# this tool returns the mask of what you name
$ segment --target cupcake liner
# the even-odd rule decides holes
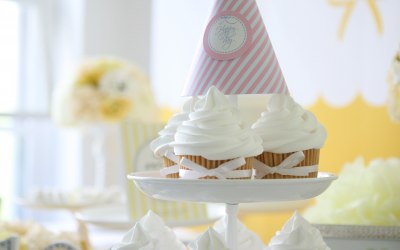
[[[232,160],[233,159],[221,160],[209,160],[201,156],[189,155],[181,155],[183,156],[178,156],[180,160],[184,157],[193,162],[206,168],[207,169],[214,169],[224,163]],[[253,157],[249,157],[245,158],[245,164],[237,168],[236,170],[252,170],[252,167]],[[219,179],[215,176],[206,176],[201,178],[199,179]],[[250,179],[251,177],[250,175],[249,177],[235,178],[226,178],[229,179]],[[189,169],[182,165],[180,165],[180,169],[182,169],[189,170]]]
[[[285,153],[281,153],[264,152],[255,158],[260,161],[269,166],[272,167],[278,166],[282,161],[295,152]],[[305,159],[295,166],[296,167],[307,166],[318,165],[319,159],[320,149],[311,149],[303,151]],[[283,175],[276,173],[268,174],[262,178],[264,179],[282,179],[313,178],[317,177],[318,171],[310,173],[308,176],[301,176]]]
[[[168,168],[169,167],[176,165],[176,163],[164,156],[163,159],[164,167]],[[168,178],[179,178],[179,173],[175,173],[173,174],[169,174],[164,177]]]

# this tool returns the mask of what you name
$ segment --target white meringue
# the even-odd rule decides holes
[[[149,211],[140,221],[136,223],[134,227],[130,230],[127,233],[123,238],[120,243],[115,245],[110,249],[115,250],[158,250],[162,249],[175,250],[185,250],[187,249],[183,243],[179,241],[174,233],[171,229],[167,227],[161,218],[153,212]]]
[[[296,211],[286,224],[283,226],[282,230],[277,232],[276,234],[271,240],[267,249],[265,250],[331,250],[325,243],[319,230],[313,226],[307,221]]]
[[[237,236],[238,248],[236,249],[245,250],[262,250],[264,249],[264,245],[260,238],[253,232],[249,230],[238,220],[236,221],[237,227]],[[225,216],[219,220],[215,223],[213,227],[215,230],[221,237],[221,238],[225,239],[225,235],[227,230],[227,216]]]
[[[208,230],[201,235],[194,241],[189,244],[188,247],[191,250],[229,250],[226,246],[224,242],[224,240],[213,228],[209,228]]]

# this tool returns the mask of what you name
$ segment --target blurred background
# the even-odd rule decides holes
[[[26,207],[17,202],[18,198],[30,197],[36,190],[74,190],[96,184],[96,161],[93,157],[93,136],[104,135],[118,138],[121,119],[113,122],[112,128],[103,128],[94,135],[83,132],[97,130],[84,125],[65,126],[56,122],[54,117],[63,116],[64,109],[54,111],[57,100],[57,91],[72,82],[82,71],[82,62],[90,58],[111,58],[128,63],[142,74],[150,88],[147,92],[149,103],[141,102],[139,97],[134,100],[137,113],[143,114],[144,108],[154,105],[155,109],[135,118],[145,122],[166,122],[172,113],[179,111],[185,99],[180,96],[213,4],[213,0],[118,0],[0,0],[0,176],[1,220],[35,220],[49,222],[60,220],[63,216]],[[388,77],[400,45],[400,3],[395,0],[257,0],[258,4],[291,94],[296,101],[313,112],[328,131],[328,138],[321,154],[320,171],[339,173],[343,165],[361,156],[368,162],[377,158],[400,157],[400,125],[394,114],[388,113],[392,89]],[[242,210],[241,220],[267,242],[291,215],[296,207],[268,210],[268,204]],[[112,149],[106,149],[108,160],[104,172],[113,178],[103,185],[116,186],[125,192],[127,188],[125,177],[128,170],[124,165],[124,151],[121,140],[114,138]],[[243,112],[245,122],[250,125],[265,108],[265,96],[239,97],[239,105]],[[311,201],[296,208],[302,210],[314,202]]]

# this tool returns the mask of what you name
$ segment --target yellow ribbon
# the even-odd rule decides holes
[[[341,20],[340,23],[338,31],[338,38],[343,39],[345,31],[348,25],[349,20],[356,5],[359,0],[328,0],[331,5],[335,7],[344,7],[345,9]],[[378,33],[381,34],[383,33],[383,25],[381,16],[378,7],[376,3],[376,0],[366,0],[369,8],[370,9],[374,19]]]

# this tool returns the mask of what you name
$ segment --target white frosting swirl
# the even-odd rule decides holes
[[[286,224],[283,226],[282,230],[277,232],[276,234],[271,240],[267,249],[268,250],[330,250],[323,240],[320,231],[314,227],[309,223],[296,211]]]
[[[131,230],[129,230],[120,243],[117,244],[112,247],[111,250],[157,250],[161,249],[178,250],[186,250],[185,245],[177,239],[173,231],[165,225],[162,219],[157,215],[150,210]]]
[[[244,250],[263,250],[264,248],[263,242],[261,240],[255,233],[249,230],[238,220],[236,221],[237,227],[237,241],[238,245],[237,249]],[[215,223],[213,227],[220,235],[223,239],[225,235],[227,230],[227,216],[225,216],[219,220]]]
[[[262,152],[261,139],[248,128],[244,127],[240,121],[237,109],[233,107],[230,101],[215,87],[211,87],[208,91],[206,96],[198,101],[195,106],[194,111],[189,114],[189,120],[185,121],[179,126],[175,135],[175,140],[172,144],[176,155],[194,155],[201,156],[210,160],[222,160],[231,159],[239,157],[247,157],[259,155]]]
[[[151,142],[150,147],[156,157],[163,157],[165,153],[169,150],[173,150],[169,144],[174,141],[174,136],[176,132],[178,126],[184,121],[189,119],[189,114],[198,98],[194,97],[187,100],[184,104],[181,112],[172,116],[164,128],[159,132],[159,136]]]
[[[229,250],[226,246],[223,239],[213,228],[209,228],[206,232],[201,235],[194,241],[189,244],[188,247],[191,250]]]
[[[325,129],[317,120],[312,112],[305,110],[293,100],[290,96],[276,94],[271,96],[267,105],[267,111],[261,113],[261,117],[252,125],[252,129],[262,138],[264,151],[276,153],[288,153],[302,150],[313,149],[319,149],[323,147],[327,135]]]

